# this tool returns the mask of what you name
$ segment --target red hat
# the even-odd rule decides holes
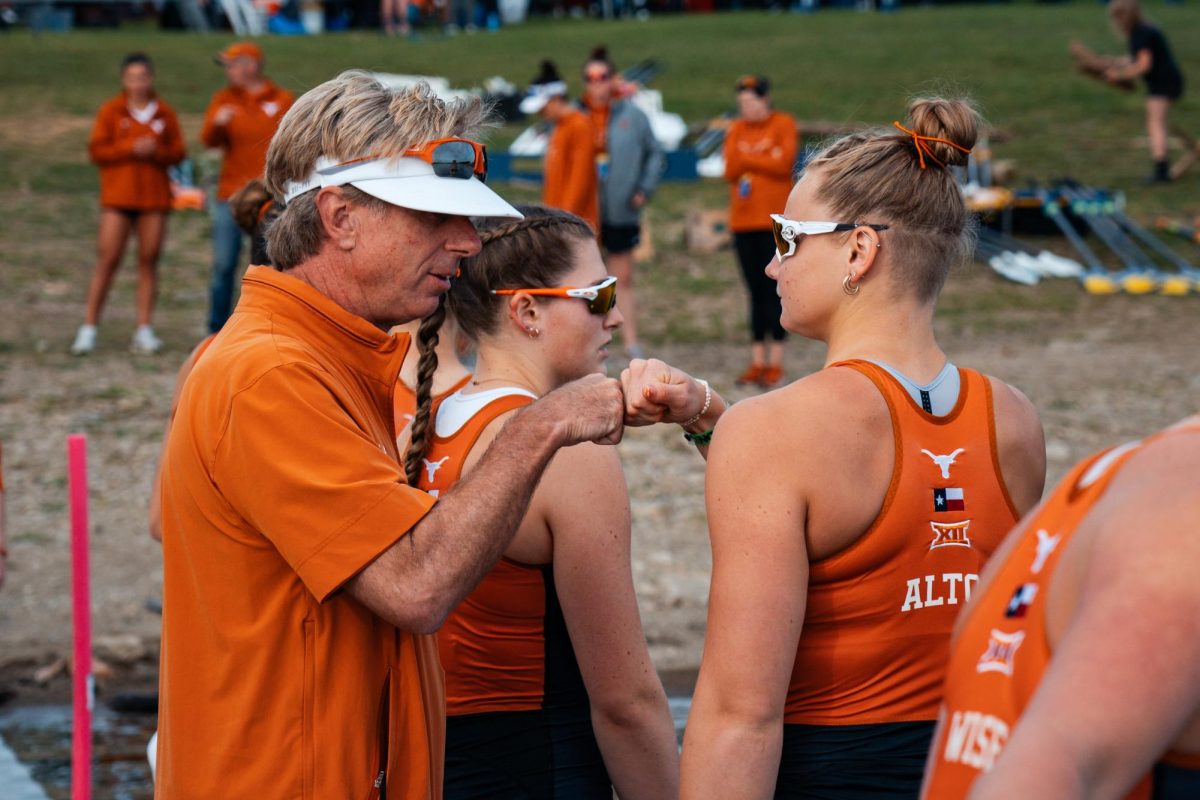
[[[214,56],[216,63],[223,65],[239,57],[247,57],[259,62],[263,62],[263,54],[261,49],[256,43],[246,41],[232,43],[222,51]]]

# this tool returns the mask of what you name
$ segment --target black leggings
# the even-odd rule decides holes
[[[448,800],[612,800],[613,789],[595,738],[590,719],[590,710],[585,697],[583,703],[560,709],[482,713],[448,717],[447,724],[444,797]]]
[[[774,341],[784,341],[786,333],[780,321],[782,311],[779,297],[776,290],[776,282],[766,275],[765,269],[770,259],[776,255],[773,234],[769,231],[734,232],[733,236],[736,253],[750,296],[750,326],[754,342],[763,342],[769,330]]]
[[[785,724],[775,800],[915,800],[919,795],[923,772],[934,729],[934,722],[912,722],[827,726]]]

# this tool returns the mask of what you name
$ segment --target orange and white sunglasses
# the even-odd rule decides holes
[[[481,143],[457,137],[450,137],[432,140],[416,148],[409,149],[402,154],[406,157],[414,157],[429,163],[438,177],[469,179],[473,174],[482,182],[486,182],[488,167],[486,147]]]
[[[609,276],[599,283],[585,287],[550,287],[528,288],[496,289],[491,290],[492,295],[512,295],[523,293],[538,296],[573,298],[584,300],[590,313],[600,315],[608,314],[616,304],[616,276]]]

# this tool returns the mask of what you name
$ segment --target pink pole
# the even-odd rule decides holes
[[[89,800],[91,793],[92,712],[94,705],[94,681],[92,673],[88,530],[87,438],[82,433],[67,436],[71,533],[73,619],[74,635],[72,770],[72,800]]]

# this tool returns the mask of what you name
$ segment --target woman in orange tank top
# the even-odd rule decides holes
[[[665,798],[677,795],[678,759],[674,729],[663,690],[649,658],[631,581],[629,497],[615,449],[588,445],[563,450],[546,469],[517,535],[501,561],[454,611],[438,634],[446,681],[448,715],[445,782],[446,799],[551,800],[558,798],[610,800],[614,787],[622,798]],[[450,311],[477,348],[476,372],[470,384],[446,398],[427,426],[414,422],[409,464],[417,468],[418,485],[432,493],[444,493],[481,458],[509,417],[524,405],[567,382],[604,369],[612,336],[623,320],[591,227],[579,217],[554,209],[523,207],[524,219],[482,229],[482,252],[466,261],[449,295]]]
[[[1098,453],[1078,464],[1044,503],[1015,529],[984,574],[977,597],[960,619],[954,640],[939,729],[930,753],[924,796],[930,800],[1017,798],[1127,798],[1131,800],[1190,800],[1200,796],[1200,589],[1194,575],[1200,558],[1200,417],[1193,417],[1160,434]]]
[[[778,390],[739,403],[726,411],[711,440],[706,488],[713,566],[706,644],[683,750],[682,793],[685,798],[915,798],[935,720],[952,622],[977,580],[979,568],[1011,525],[1042,493],[1045,460],[1041,426],[1031,405],[1018,391],[993,378],[949,364],[933,333],[936,298],[951,265],[969,251],[968,215],[954,178],[945,167],[963,163],[975,140],[979,117],[965,101],[914,99],[906,126],[849,135],[814,156],[774,223],[778,252],[766,268],[781,297],[784,328],[827,344],[826,368]]]

